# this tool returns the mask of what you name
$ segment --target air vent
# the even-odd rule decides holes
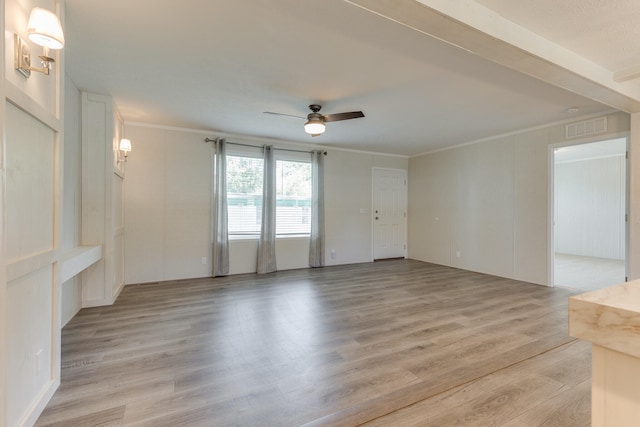
[[[579,122],[567,124],[565,130],[565,138],[567,139],[579,137],[594,134],[605,132],[607,131],[607,116],[598,118]]]

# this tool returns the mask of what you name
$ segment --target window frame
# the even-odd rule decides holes
[[[281,150],[279,153],[276,148],[276,154],[274,157],[274,161],[284,161],[304,163],[311,165],[311,157],[310,153],[301,153]],[[311,231],[304,233],[278,234],[276,225],[276,239],[299,238],[310,238]],[[313,188],[311,188],[311,198],[313,198]],[[276,208],[276,223],[277,225],[277,206]],[[276,192],[276,201],[277,199],[277,190]],[[276,178],[276,184],[277,182],[277,176]]]
[[[234,145],[227,145],[226,156],[253,158],[263,160],[263,151],[262,147],[254,147]],[[310,153],[302,152],[287,151],[283,149],[279,150],[274,146],[275,151],[274,156],[274,161],[285,161],[305,163],[311,164]],[[228,237],[230,241],[235,240],[259,240],[260,230],[256,233],[236,234],[229,232]],[[279,234],[276,231],[276,239],[309,239],[311,233]],[[229,208],[227,205],[227,213]],[[276,214],[277,216],[277,207]]]
[[[251,158],[264,161],[261,147],[232,146],[227,144],[226,157],[240,157]],[[243,233],[234,233],[230,231],[228,233],[229,240],[258,240],[260,236],[260,232],[262,225],[260,222],[260,228],[257,232]],[[228,195],[229,196],[228,188],[226,188],[227,194],[227,215],[229,215]],[[228,172],[228,162],[227,164],[227,174]]]

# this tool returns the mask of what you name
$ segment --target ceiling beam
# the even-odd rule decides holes
[[[628,81],[616,81],[612,72],[563,47],[548,40],[508,20],[487,8],[473,1],[429,0],[344,0],[347,2],[491,61],[522,73],[628,113],[640,112],[640,83]]]
[[[623,82],[640,78],[640,65],[635,65],[635,66],[620,70],[614,72],[613,77],[616,82]]]

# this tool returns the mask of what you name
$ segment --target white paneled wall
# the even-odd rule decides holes
[[[115,301],[124,284],[124,243],[125,239],[124,228],[124,176],[113,172],[112,176],[112,215],[113,221],[111,233],[112,245],[111,260],[111,266],[112,270],[110,275],[112,281],[111,292],[112,301]]]
[[[211,276],[211,240],[210,233],[211,191],[211,146],[204,143],[204,134],[158,129],[149,127],[127,126],[125,131],[134,146],[127,163],[127,178],[125,190],[125,226],[127,238],[125,245],[126,262],[125,283],[136,283]]]
[[[30,115],[10,104],[6,109],[7,124],[7,144],[6,148],[7,164],[7,179],[6,202],[11,208],[6,213],[7,235],[7,256],[9,260],[19,260],[29,256],[53,250],[54,198],[54,181],[55,132]]]
[[[421,257],[437,264],[450,265],[452,258],[452,241],[451,237],[452,219],[452,193],[453,177],[448,171],[452,169],[453,151],[448,150],[410,160],[408,187],[410,195],[408,200],[409,252],[410,257]],[[420,233],[416,238],[411,237],[411,233]]]
[[[498,138],[445,151],[410,158],[409,169],[409,257],[415,259],[542,284],[549,283],[550,216],[548,183],[549,177],[550,145],[565,143],[564,124]],[[629,115],[622,113],[607,115],[608,133],[601,135],[603,139],[629,131]]]
[[[56,67],[48,77],[35,72],[28,80],[13,68],[13,33],[26,39],[26,23],[32,7],[39,6],[64,14],[64,2],[54,0],[6,0],[0,2],[4,14],[3,25],[5,39],[2,47],[3,61],[2,109],[3,145],[0,150],[2,161],[0,235],[2,242],[0,257],[2,279],[0,283],[0,347],[2,351],[0,375],[0,426],[32,425],[58,386],[60,379],[60,267],[62,240],[62,206],[63,202],[62,159],[64,150],[62,96],[64,89],[64,63],[60,52],[51,52],[56,58]]]
[[[64,166],[63,170],[64,178],[63,211],[63,229],[61,239],[61,249],[66,252],[80,245],[81,192],[81,114],[80,110],[81,100],[81,93],[68,76],[65,81],[65,131],[64,154]],[[79,311],[82,305],[81,283],[80,276],[75,276],[61,285],[61,322],[63,326]]]
[[[624,154],[612,157],[585,160],[558,164],[555,167],[555,250],[559,253],[614,259],[625,259],[625,183],[626,177],[625,166],[626,160]]]
[[[513,274],[514,204],[514,193],[513,144],[506,140],[496,140],[487,143],[473,145],[455,151],[453,158],[453,170],[457,171],[453,176],[452,193],[455,208],[452,212],[452,220],[456,225],[452,230],[452,263],[455,267],[503,276]]]
[[[329,150],[328,155],[325,159],[325,215],[326,235],[325,258],[327,265],[333,265],[366,262],[373,260],[373,213],[372,172],[373,168],[401,169],[408,170],[408,160],[403,157],[391,156],[369,153]],[[333,249],[336,258],[331,257]]]
[[[8,316],[7,311],[9,305],[7,299],[6,270],[6,264],[5,225],[6,207],[3,201],[5,200],[5,172],[0,175],[0,427],[7,427],[7,385],[8,383],[6,366],[8,366],[8,345],[7,334],[8,330],[7,323]],[[6,119],[5,110],[6,104],[5,84],[0,84],[0,135],[5,135],[5,123]],[[5,170],[5,138],[0,136],[0,170]],[[5,0],[0,0],[0,28],[4,34],[5,26]],[[0,46],[0,57],[5,61],[7,60],[4,49],[4,42]],[[5,72],[0,68],[0,79],[5,79]]]
[[[7,393],[8,425],[16,425],[28,417],[36,396],[43,394],[54,376],[51,343],[55,341],[53,324],[54,279],[52,262],[54,258],[54,188],[55,132],[30,115],[8,103],[6,109],[6,155],[7,163],[6,204],[9,208],[6,213],[6,240],[8,267],[7,294],[8,305],[7,324],[15,327],[8,327],[7,344],[10,351],[8,362],[8,386],[12,393]]]
[[[549,210],[548,203],[548,179],[547,170],[549,151],[544,141],[553,140],[549,128],[519,135],[514,144],[514,238],[513,242],[514,262],[513,266],[515,279],[540,283],[547,283],[549,259],[548,252],[548,239],[547,235]]]
[[[127,238],[125,244],[126,262],[125,283],[136,283],[211,276],[211,206],[212,156],[211,145],[203,143],[206,136],[214,136],[203,132],[130,124],[126,124],[125,133],[135,146],[128,160],[125,190],[125,228]],[[331,150],[325,160],[325,185],[326,261],[328,265],[372,261],[372,167],[407,169],[408,160],[404,157]],[[276,249],[279,269],[308,268],[308,238],[286,238],[277,240]],[[257,242],[254,238],[230,241],[230,274],[256,272]],[[239,136],[230,140],[262,146],[267,141],[245,140]],[[335,252],[335,258],[330,257],[332,248]]]

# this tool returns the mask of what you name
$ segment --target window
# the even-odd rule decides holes
[[[283,160],[276,160],[276,235],[310,234],[310,228],[312,184],[311,179],[311,164],[307,162]]]
[[[259,158],[233,155],[227,155],[227,184],[228,228],[230,236],[259,235],[261,230],[263,177],[263,160]],[[311,166],[310,162],[286,160],[276,160],[276,232],[277,236],[296,235],[306,235],[310,233],[312,183],[311,178]]]
[[[229,235],[258,235],[261,229],[262,203],[263,160],[259,158],[235,156],[227,155],[227,193],[228,215],[228,227]]]

